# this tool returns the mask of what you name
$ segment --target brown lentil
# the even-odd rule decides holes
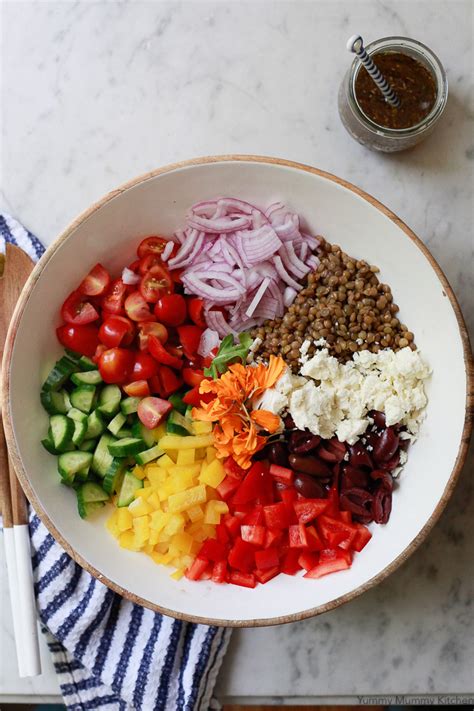
[[[376,353],[385,347],[392,347],[396,350],[408,346],[415,350],[414,335],[395,316],[399,309],[387,284],[379,282],[377,276],[379,268],[362,260],[357,260],[344,253],[338,245],[332,245],[322,238],[318,255],[321,261],[316,270],[308,275],[302,289],[283,317],[254,328],[251,333],[254,338],[259,337],[262,341],[255,355],[267,359],[272,355],[282,354],[294,372],[299,370],[300,348],[305,340],[310,340],[309,357],[315,352],[314,342],[322,338],[327,340],[329,352],[345,363],[358,350],[367,350]]]

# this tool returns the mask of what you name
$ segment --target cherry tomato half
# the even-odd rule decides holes
[[[152,356],[143,352],[138,352],[135,357],[135,361],[132,372],[133,380],[146,380],[158,374],[159,369],[158,363]]]
[[[146,321],[154,319],[146,302],[142,295],[139,291],[134,291],[125,299],[125,310],[128,317],[134,321]]]
[[[144,257],[149,254],[156,254],[161,255],[169,240],[156,236],[151,236],[144,239],[139,245],[137,250],[137,254],[140,259]]]
[[[197,357],[197,353],[203,329],[193,324],[188,324],[177,327],[177,329],[180,341],[184,351],[185,356],[190,360],[195,360]]]
[[[205,329],[207,325],[204,316],[204,304],[203,299],[198,297],[194,297],[187,300],[187,307],[189,316],[192,321],[198,326]]]
[[[177,373],[167,366],[161,364],[159,374],[159,379],[161,387],[161,391],[160,393],[162,397],[167,398],[173,393],[180,389],[183,383],[183,379]]]
[[[139,403],[137,412],[139,419],[146,428],[153,429],[163,420],[165,416],[172,408],[172,404],[165,400],[155,397],[146,397]]]
[[[113,383],[122,384],[130,381],[134,363],[134,353],[130,350],[122,348],[113,348],[103,352],[99,359],[99,371],[103,379],[107,383]]]
[[[108,291],[102,300],[102,308],[109,313],[114,314],[120,314],[123,310],[123,304],[127,290],[126,286],[121,279],[116,279],[111,284]]]
[[[163,266],[155,265],[142,277],[139,287],[141,293],[146,302],[156,303],[162,295],[171,293],[174,287],[173,282],[167,269]]]
[[[139,346],[140,350],[146,350],[148,346],[148,335],[155,335],[161,342],[163,344],[167,342],[168,338],[168,332],[165,326],[157,322],[149,321],[151,322],[145,322],[139,323]]]
[[[130,383],[122,387],[126,394],[131,397],[145,397],[150,395],[150,389],[147,380],[138,380]]]
[[[160,322],[161,322],[168,326],[178,326],[185,322],[187,312],[185,298],[179,294],[170,294],[161,296],[154,307],[154,312]]]
[[[133,271],[138,271],[141,275],[145,275],[152,267],[159,266],[163,266],[161,258],[158,254],[148,254],[139,260],[138,261],[138,270]]]
[[[90,357],[94,355],[99,344],[99,331],[97,327],[91,325],[79,326],[68,324],[59,327],[56,331],[57,337],[60,343],[65,347],[77,353]]]
[[[183,364],[181,359],[169,353],[165,348],[157,337],[153,335],[149,335],[148,340],[148,348],[150,353],[157,362],[164,365],[168,365],[176,369],[181,369]]]
[[[99,263],[93,267],[89,273],[81,283],[79,287],[79,291],[84,294],[90,296],[98,296],[104,294],[110,283],[110,276],[106,269]]]
[[[68,296],[61,308],[61,318],[67,323],[78,325],[86,325],[98,319],[99,315],[96,309],[88,302],[86,297],[78,291],[74,291]]]
[[[201,382],[204,378],[204,374],[203,370],[195,368],[189,368],[185,367],[182,371],[182,375],[184,382],[192,388],[199,386]]]
[[[99,337],[101,342],[110,348],[120,346],[118,345],[127,346],[132,343],[135,333],[135,328],[133,323],[128,318],[118,315],[112,315],[107,317],[100,327],[99,332]]]

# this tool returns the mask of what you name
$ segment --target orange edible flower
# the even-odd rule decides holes
[[[271,434],[277,431],[280,425],[280,417],[266,410],[252,410],[252,398],[262,394],[264,390],[273,387],[286,368],[285,362],[280,357],[270,356],[268,365],[247,366],[237,363],[229,366],[228,371],[215,380],[202,380],[199,391],[201,394],[210,393],[216,396],[207,403],[201,403],[201,408],[193,408],[192,415],[193,419],[214,422],[214,442],[218,457],[223,458],[230,456],[243,468],[249,468],[253,454],[265,446],[268,437],[261,432],[263,431]]]

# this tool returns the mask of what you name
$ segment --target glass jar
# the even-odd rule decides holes
[[[369,55],[394,52],[408,55],[419,62],[432,74],[436,87],[436,98],[431,111],[416,125],[401,129],[394,129],[379,125],[369,118],[362,110],[358,102],[355,91],[355,85],[358,73],[363,65],[357,56],[354,60],[341,83],[338,99],[338,107],[341,120],[344,126],[353,138],[370,149],[386,152],[396,152],[411,148],[430,135],[441,116],[446,105],[448,93],[448,84],[445,71],[438,57],[427,47],[421,43],[411,39],[402,37],[386,37],[371,43],[365,49]]]

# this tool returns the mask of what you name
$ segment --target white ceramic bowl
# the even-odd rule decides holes
[[[154,609],[187,620],[238,626],[254,626],[299,620],[330,609],[358,595],[387,576],[415,549],[437,520],[452,491],[464,459],[469,431],[467,420],[470,350],[460,310],[447,280],[425,246],[393,213],[357,188],[333,176],[308,167],[276,159],[247,156],[226,156],[196,160],[160,169],[115,190],[77,219],[50,247],[27,283],[13,320],[7,347],[4,380],[6,426],[18,475],[30,499],[45,524],[76,561],[121,594]],[[169,234],[183,223],[186,208],[196,201],[224,194],[239,197],[264,206],[281,199],[304,217],[311,232],[322,234],[350,254],[380,266],[382,281],[390,283],[403,320],[416,335],[417,344],[434,370],[427,388],[429,404],[419,440],[410,451],[409,460],[393,498],[393,509],[388,525],[374,527],[372,539],[362,554],[356,556],[351,569],[315,581],[282,575],[252,591],[235,586],[170,580],[168,569],[155,565],[148,556],[122,550],[103,526],[107,514],[89,523],[77,517],[75,495],[59,483],[55,461],[40,445],[48,423],[39,401],[40,385],[61,350],[55,338],[59,305],[94,263],[101,261],[113,271],[130,262],[141,237],[155,233]]]

